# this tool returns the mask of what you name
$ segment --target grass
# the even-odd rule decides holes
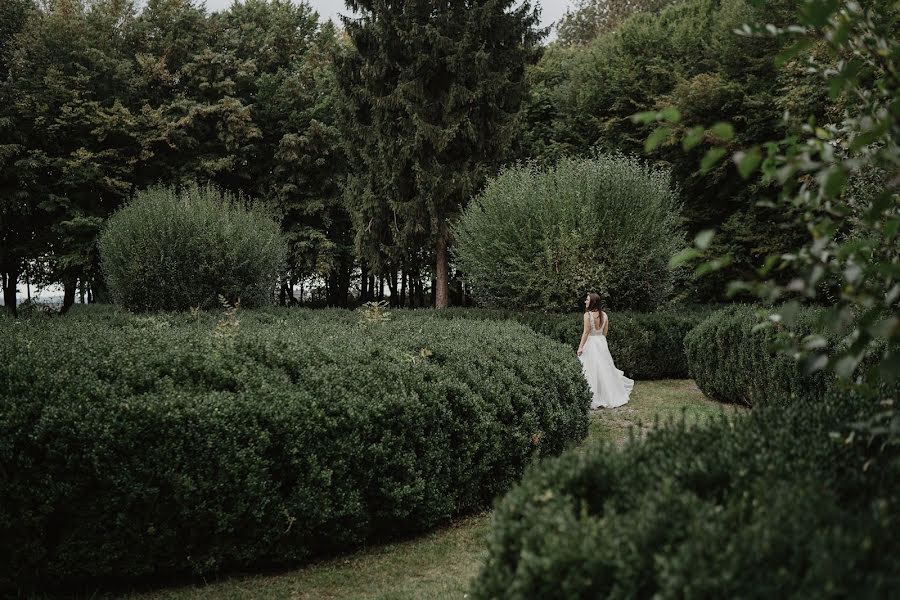
[[[254,598],[303,600],[312,599],[335,600],[364,599],[370,600],[445,599],[462,599],[466,597],[469,583],[477,573],[484,555],[483,539],[490,521],[489,513],[461,519],[444,528],[415,539],[362,550],[352,555],[316,563],[294,571],[279,574],[236,577],[204,584],[130,595],[135,600],[241,600]],[[722,413],[733,414],[745,410],[708,400],[691,380],[637,381],[630,403],[620,408],[592,412],[589,434],[586,443],[602,439],[612,440],[619,445],[627,443],[631,431],[642,436],[657,422],[685,418],[688,422],[697,423]]]
[[[723,413],[731,415],[745,411],[745,408],[735,405],[728,405],[710,400],[703,394],[692,380],[662,380],[658,381],[637,381],[628,404],[615,409],[602,409],[592,412],[588,437],[585,444],[601,439],[610,440],[620,446],[625,444],[632,433],[638,437],[645,435],[658,423],[663,425],[668,421],[678,421],[683,417],[688,423],[699,424],[711,418],[715,418]]]
[[[444,528],[415,539],[362,550],[354,554],[313,564],[298,570],[281,574],[234,577],[222,581],[128,596],[136,600],[206,600],[284,599],[297,600],[330,600],[356,598],[384,600],[407,600],[424,598],[439,600],[464,598],[470,581],[477,572],[484,553],[482,541],[491,517],[486,513],[461,519]]]

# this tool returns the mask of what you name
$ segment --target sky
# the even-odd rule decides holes
[[[307,0],[314,10],[318,12],[322,20],[332,19],[339,24],[338,14],[347,14],[347,10],[343,0]],[[560,18],[573,3],[568,0],[544,0],[540,2],[542,9],[542,26],[546,27]],[[206,0],[207,10],[216,11],[226,8],[231,4],[232,0]],[[550,39],[556,36],[551,34]]]

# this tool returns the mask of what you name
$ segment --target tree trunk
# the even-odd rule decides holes
[[[86,289],[84,280],[79,278],[78,286],[78,290],[81,304],[85,304],[85,299]]]
[[[89,298],[89,302],[94,303],[111,303],[112,299],[111,294],[102,273],[97,273],[90,283],[89,288],[90,293]]]
[[[449,303],[448,291],[449,281],[449,274],[447,244],[447,239],[445,235],[441,234],[438,239],[436,246],[435,293],[435,308],[442,309],[448,307]]]
[[[63,299],[63,303],[60,314],[65,315],[68,311],[74,305],[77,288],[77,278],[71,275],[67,275],[63,277],[64,294]]]
[[[359,299],[361,303],[365,303],[369,300],[368,296],[370,292],[369,284],[369,280],[368,269],[366,263],[362,262],[361,266],[360,281],[360,297]]]
[[[16,258],[10,258],[2,268],[3,274],[3,298],[6,309],[12,316],[17,316],[17,303],[16,292],[20,266],[20,261]]]
[[[339,286],[339,306],[346,309],[349,305],[350,295],[350,289],[352,282],[352,275],[354,264],[352,257],[346,257],[340,273]]]
[[[385,279],[383,274],[379,276],[379,295],[378,297],[379,301],[383,301],[385,294]]]
[[[393,269],[389,276],[387,281],[390,294],[390,302],[391,306],[398,306],[398,290],[397,271]]]
[[[401,307],[407,307],[407,287],[409,278],[409,274],[405,271],[401,271],[401,285],[399,298],[399,302]]]
[[[416,308],[423,308],[425,305],[424,278],[419,274],[416,279]],[[429,300],[429,306],[431,306],[431,302]]]

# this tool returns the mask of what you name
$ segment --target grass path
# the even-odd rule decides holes
[[[129,596],[136,600],[229,600],[234,599],[337,600],[364,599],[368,600],[465,599],[469,583],[477,573],[484,554],[482,540],[489,523],[489,513],[461,519],[446,527],[416,539],[362,550],[352,555],[313,564],[297,570],[279,574],[236,577],[220,581]],[[640,435],[652,428],[655,421],[684,418],[691,422],[698,422],[725,412],[731,414],[743,410],[708,400],[691,380],[638,381],[628,405],[615,409],[592,412],[587,442],[609,438],[619,445],[627,443],[630,429]]]

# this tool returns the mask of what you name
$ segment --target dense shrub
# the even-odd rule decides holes
[[[290,563],[355,546],[365,541],[423,530],[456,514],[484,507],[516,481],[532,458],[557,454],[586,436],[589,395],[578,363],[567,348],[516,324],[442,320],[420,315],[393,315],[388,322],[362,324],[355,313],[278,310],[142,315],[77,307],[67,319],[0,320],[0,512],[0,587],[65,584],[111,576],[126,578],[178,573],[208,573],[252,565]]]
[[[691,331],[685,338],[685,348],[689,365],[690,376],[696,380],[698,386],[707,396],[725,401],[757,405],[773,400],[786,401],[802,397],[819,398],[826,393],[830,380],[822,371],[812,375],[804,374],[799,364],[792,356],[776,351],[775,345],[777,333],[774,329],[755,329],[762,320],[757,310],[749,306],[735,306],[715,313]],[[824,312],[820,309],[803,309],[796,316],[795,322],[791,323],[792,330],[802,334],[820,333],[826,330],[820,321]]]
[[[489,535],[489,553],[474,588],[474,598],[768,598],[889,597],[900,588],[900,540],[894,533],[900,525],[900,463],[897,446],[884,451],[834,438],[829,434],[873,410],[872,404],[856,398],[834,395],[819,401],[803,398],[788,404],[773,403],[756,409],[749,415],[689,429],[683,424],[655,431],[645,441],[629,444],[622,450],[598,445],[582,453],[568,453],[533,470],[498,504]]]
[[[684,346],[684,339],[688,332],[716,309],[712,307],[676,307],[651,313],[643,313],[626,311],[610,313],[609,347],[617,366],[630,377],[640,379],[688,378],[688,366]],[[519,321],[537,332],[568,345],[573,350],[577,347],[582,331],[582,315],[577,313],[563,314],[548,314],[536,312],[522,312],[494,309],[464,309],[460,308],[433,312],[442,318],[457,318]]]
[[[667,263],[684,241],[679,229],[680,205],[668,172],[620,155],[600,155],[593,159],[565,159],[545,171],[528,165],[509,169],[495,178],[464,212],[456,228],[456,259],[478,300],[486,306],[512,306],[525,310],[546,310],[566,312],[577,308],[586,291],[599,291],[608,301],[610,309],[650,310],[660,305],[670,294],[672,275]]]
[[[209,308],[218,306],[220,295],[232,303],[239,301],[245,308],[269,303],[278,269],[284,260],[286,245],[278,223],[259,208],[248,208],[238,199],[213,187],[190,186],[180,190],[169,187],[156,187],[137,193],[133,200],[110,218],[99,240],[103,271],[114,300],[129,310],[185,310],[192,307]]]

